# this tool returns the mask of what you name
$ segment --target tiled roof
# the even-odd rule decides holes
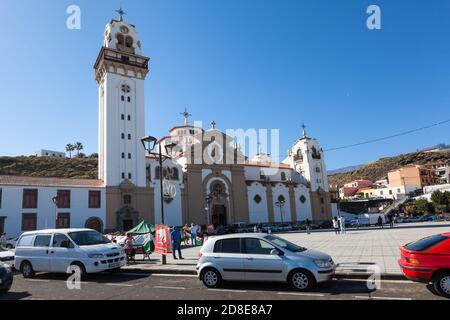
[[[80,179],[58,178],[36,177],[14,176],[0,175],[0,185],[23,186],[48,187],[103,187],[103,181],[95,179]]]

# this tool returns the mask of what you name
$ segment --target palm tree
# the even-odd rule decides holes
[[[77,150],[77,156],[81,155],[80,154],[80,151],[84,149],[83,145],[81,144],[83,143],[77,142],[74,145],[74,149]]]
[[[67,144],[66,147],[66,152],[69,152],[69,157],[72,158],[72,156],[71,152],[75,150],[75,149],[74,145],[70,144]]]

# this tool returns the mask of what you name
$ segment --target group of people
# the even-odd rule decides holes
[[[345,234],[346,232],[345,221],[345,217],[341,216],[337,217],[334,217],[332,220],[333,227],[335,231],[336,234]]]

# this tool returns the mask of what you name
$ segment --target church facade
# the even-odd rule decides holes
[[[331,219],[331,205],[323,151],[316,140],[307,136],[304,127],[300,138],[294,143],[285,160],[279,163],[273,163],[271,157],[260,150],[255,157],[248,159],[231,137],[217,129],[215,121],[208,130],[188,124],[189,113],[185,112],[185,124],[171,128],[168,135],[157,142],[156,149],[161,148],[164,158],[161,171],[159,155],[146,152],[140,140],[145,136],[145,119],[144,82],[149,73],[149,58],[143,55],[142,46],[135,26],[120,19],[109,21],[104,32],[104,40],[94,67],[96,81],[98,85],[98,144],[99,148],[98,180],[72,180],[52,178],[0,177],[0,227],[10,234],[47,227],[90,227],[102,230],[128,230],[144,219],[151,223],[162,223],[160,185],[163,185],[164,222],[169,225],[182,225],[190,223],[224,225],[241,222],[246,223],[297,222],[306,220],[317,221]],[[64,206],[54,201],[56,194],[64,199]],[[166,149],[168,145],[177,145],[169,155]]]

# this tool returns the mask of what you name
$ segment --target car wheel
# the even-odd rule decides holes
[[[450,298],[450,272],[445,272],[438,274],[434,280],[433,281],[434,288],[438,293],[444,297],[449,298]]]
[[[30,278],[34,277],[35,273],[32,266],[30,262],[26,261],[25,261],[21,264],[20,269],[20,270],[24,278]]]
[[[202,276],[201,278],[205,286],[209,288],[215,288],[220,287],[220,286],[222,282],[222,278],[219,272],[215,269],[211,268],[207,268],[202,272]]]
[[[301,269],[297,269],[299,270],[295,270],[290,274],[289,279],[289,283],[291,287],[298,291],[307,291],[313,288],[315,284],[315,280],[314,277],[309,271]]]
[[[76,263],[71,264],[71,266],[75,267],[76,271],[74,270],[71,274],[78,273],[80,274],[80,280],[83,281],[87,280],[87,273],[85,268],[83,264],[79,262],[74,262]]]
[[[6,248],[10,250],[14,248],[13,247],[11,244],[8,244],[7,243]]]

